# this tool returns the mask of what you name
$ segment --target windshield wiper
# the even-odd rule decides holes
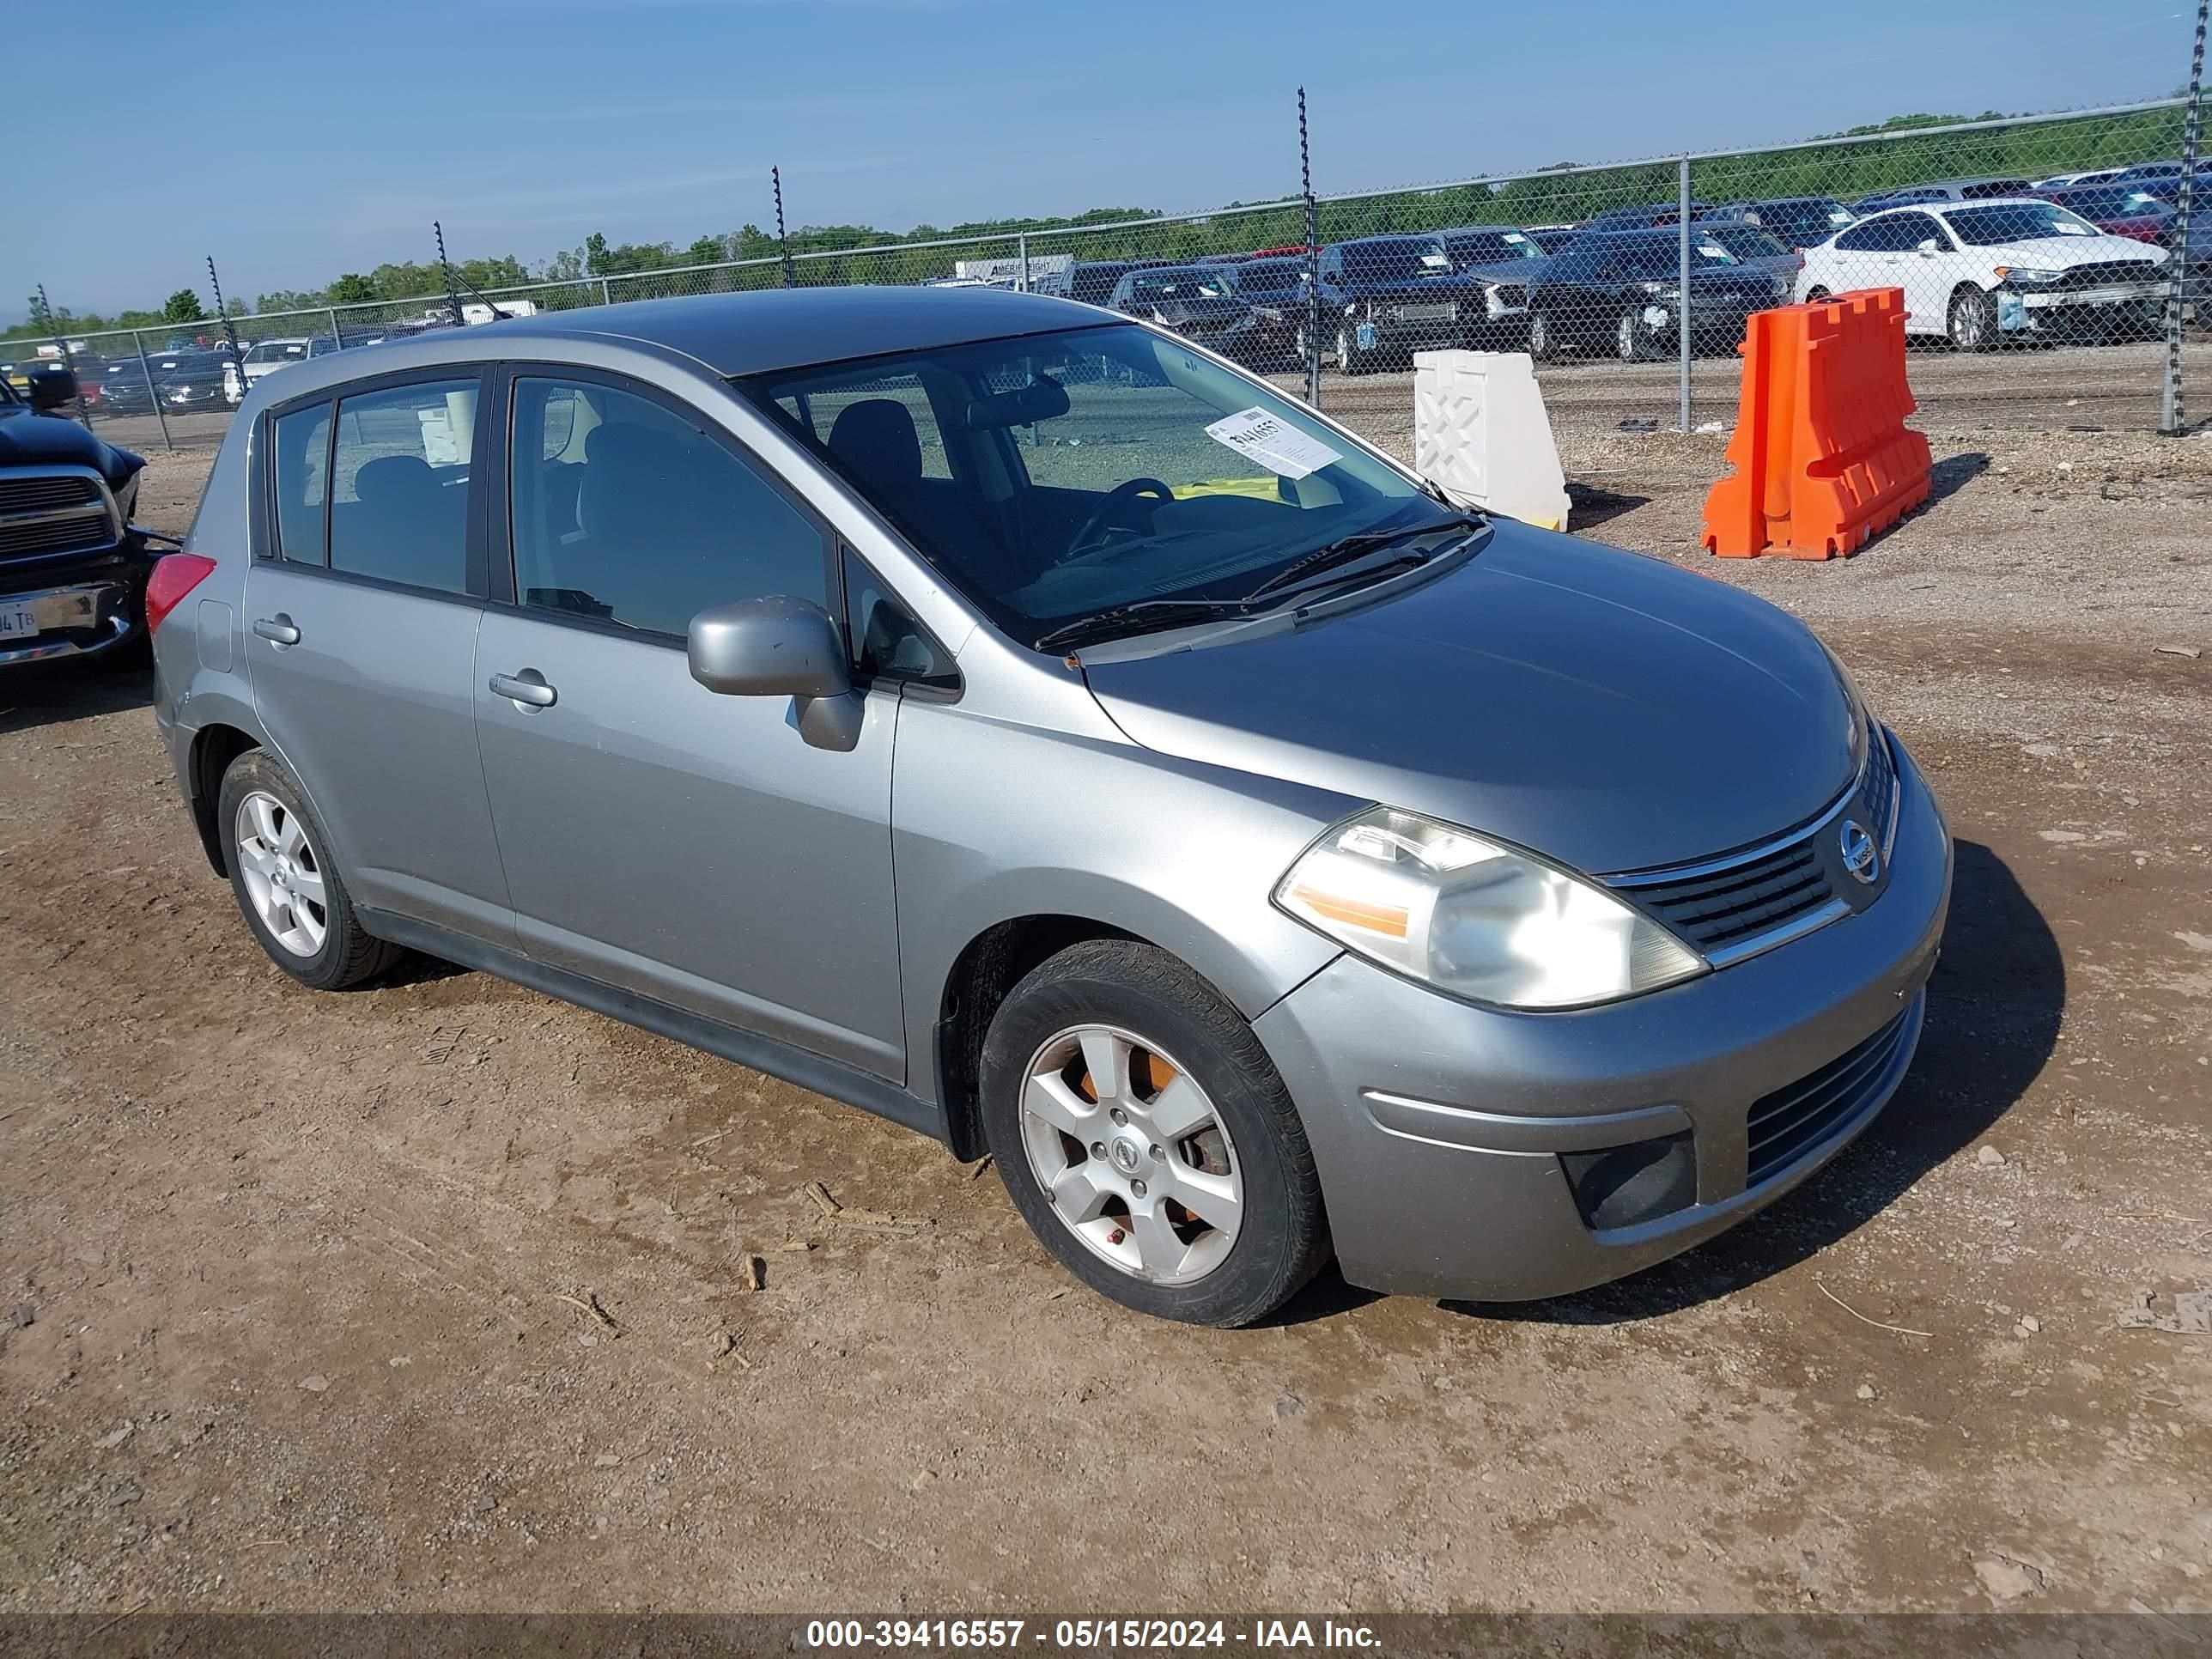
[[[1253,608],[1249,599],[1159,599],[1127,603],[1070,622],[1048,631],[1034,641],[1035,648],[1047,652],[1173,625],[1179,621],[1202,621],[1218,617],[1249,616]]]
[[[1303,577],[1350,562],[1374,550],[1422,536],[1458,528],[1480,529],[1489,524],[1486,515],[1457,512],[1442,522],[1392,530],[1359,532],[1337,539],[1295,560],[1262,582],[1244,597],[1248,602],[1287,588]]]

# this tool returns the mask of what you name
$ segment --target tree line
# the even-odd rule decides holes
[[[667,279],[659,292],[720,291],[776,285],[784,279],[779,255],[807,256],[793,271],[806,285],[919,282],[951,275],[957,258],[986,250],[919,245],[1039,234],[1030,252],[1086,259],[1145,257],[1176,260],[1304,241],[1304,207],[1294,200],[1252,210],[1236,204],[1207,218],[1169,220],[1157,209],[1102,206],[1073,216],[1008,218],[892,232],[866,225],[804,226],[786,244],[755,223],[678,242],[616,243],[597,232],[535,267],[511,255],[453,261],[457,287],[488,295],[538,283],[574,283],[574,289],[537,297],[552,306],[596,303],[601,280],[758,260],[757,268]],[[1704,203],[1813,194],[1848,202],[1881,190],[1950,176],[2008,174],[2032,179],[2060,170],[2122,165],[2179,155],[2182,111],[2170,107],[2093,121],[2063,117],[1986,131],[1929,134],[1924,129],[2003,117],[1918,113],[1819,137],[1809,146],[1692,161],[1692,193]],[[1673,201],[1680,186],[1677,162],[1664,160],[1583,170],[1567,161],[1508,184],[1395,191],[1319,206],[1322,240],[1476,223],[1542,224],[1577,222],[1607,207]],[[446,291],[445,274],[434,261],[389,261],[366,273],[344,272],[320,288],[263,292],[248,307],[233,300],[232,316],[416,300]],[[170,328],[206,317],[195,289],[173,292],[161,307],[104,317],[55,307],[51,325],[32,319],[0,331],[0,337],[42,337],[56,331]],[[613,291],[636,298],[643,288],[632,283]],[[1011,253],[1011,241],[987,252]]]

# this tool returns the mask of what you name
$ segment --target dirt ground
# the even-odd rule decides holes
[[[1580,529],[1749,586],[1814,623],[1929,771],[1958,836],[1958,891],[1920,1058],[1884,1118],[1818,1182],[1693,1255],[1601,1292],[1516,1308],[1371,1298],[1326,1278],[1270,1328],[1224,1334],[1145,1322],[1075,1289],[1027,1236],[995,1181],[885,1122],[487,977],[438,969],[345,996],[301,991],[262,958],[187,830],[137,679],[112,673],[9,674],[0,696],[0,1611],[362,1608],[1171,1613],[1264,1609],[2212,1609],[2212,1336],[2123,1323],[2136,1299],[2212,1285],[2206,1102],[2212,1094],[2212,441],[2019,430],[1940,429],[1939,500],[1849,563],[1718,562],[1693,553],[1699,487],[1718,471],[1721,439],[1568,430]],[[205,468],[205,451],[155,459],[143,514],[180,531]],[[1403,380],[1373,383],[1363,422],[1403,447]],[[849,1212],[825,1219],[801,1188],[818,1179]]]

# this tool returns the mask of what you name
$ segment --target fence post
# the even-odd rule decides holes
[[[165,450],[173,450],[174,447],[144,349],[142,331],[132,330],[132,338],[149,398],[149,403],[160,422]]]
[[[1017,286],[1018,290],[1025,293],[1030,291],[1030,275],[1025,233],[1018,233],[1018,270]]]
[[[1302,191],[1304,214],[1307,293],[1304,365],[1307,402],[1318,408],[1320,401],[1320,309],[1318,277],[1317,206],[1311,185],[1308,125],[1304,88],[1297,88],[1297,103]]]
[[[344,349],[336,307],[326,307],[328,319],[333,338],[333,350],[341,350]]]
[[[780,179],[780,167],[772,166],[771,172],[781,271],[782,285],[787,289],[794,285],[793,265],[786,235],[785,216]]]
[[[60,362],[75,375],[74,357],[52,313],[42,283],[36,287],[37,307],[40,319],[50,331],[52,339],[60,355]],[[88,407],[80,382],[76,399],[77,420],[89,430],[93,427]]]
[[[1692,169],[1690,158],[1686,154],[1678,165],[1678,207],[1679,298],[1677,322],[1680,429],[1686,435],[1692,429],[1692,340],[1691,239]]]
[[[611,289],[607,276],[602,276],[599,279],[602,293],[602,303],[611,303]]]
[[[2203,71],[2209,14],[2212,14],[2212,0],[2199,0],[2185,125],[2182,164],[2176,208],[2174,247],[2166,310],[2166,363],[2160,431],[2168,436],[2183,436],[2186,428],[2183,380],[2183,317],[2192,250],[2193,182],[2200,150]],[[2200,312],[2212,306],[2212,291],[2197,297]],[[2200,314],[2200,325],[2209,320]]]

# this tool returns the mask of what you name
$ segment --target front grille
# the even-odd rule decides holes
[[[1917,1000],[1878,1032],[1804,1078],[1755,1101],[1747,1115],[1748,1163],[1746,1186],[1753,1187],[1779,1173],[1823,1144],[1856,1118],[1893,1081],[1893,1064],[1917,1017],[1920,1005]]]
[[[100,500],[97,487],[89,477],[9,477],[0,473],[0,515],[94,504]]]
[[[41,520],[25,524],[0,525],[0,562],[105,548],[113,540],[105,513],[95,515]]]
[[[1886,859],[1888,853],[1899,803],[1899,779],[1887,734],[1876,728],[1874,732],[1861,795],[1875,820],[1869,827]]]
[[[1837,815],[1855,804],[1887,863],[1899,802],[1899,778],[1887,734],[1871,723],[1859,776],[1850,797],[1788,840],[1752,851],[1737,859],[1712,860],[1678,870],[1611,878],[1610,883],[1720,968],[1842,915],[1850,904],[1823,850],[1822,831],[1831,831]]]
[[[2095,289],[2154,280],[2160,274],[2158,264],[2145,259],[2086,264],[2068,269],[2057,283],[2038,287],[2063,291]]]
[[[1723,869],[1634,888],[1644,906],[1692,946],[1708,955],[1784,926],[1831,902],[1837,896],[1808,837]]]
[[[1455,320],[1456,308],[1455,303],[1447,302],[1426,304],[1401,304],[1392,307],[1390,314],[1394,320],[1404,322],[1448,321]]]

